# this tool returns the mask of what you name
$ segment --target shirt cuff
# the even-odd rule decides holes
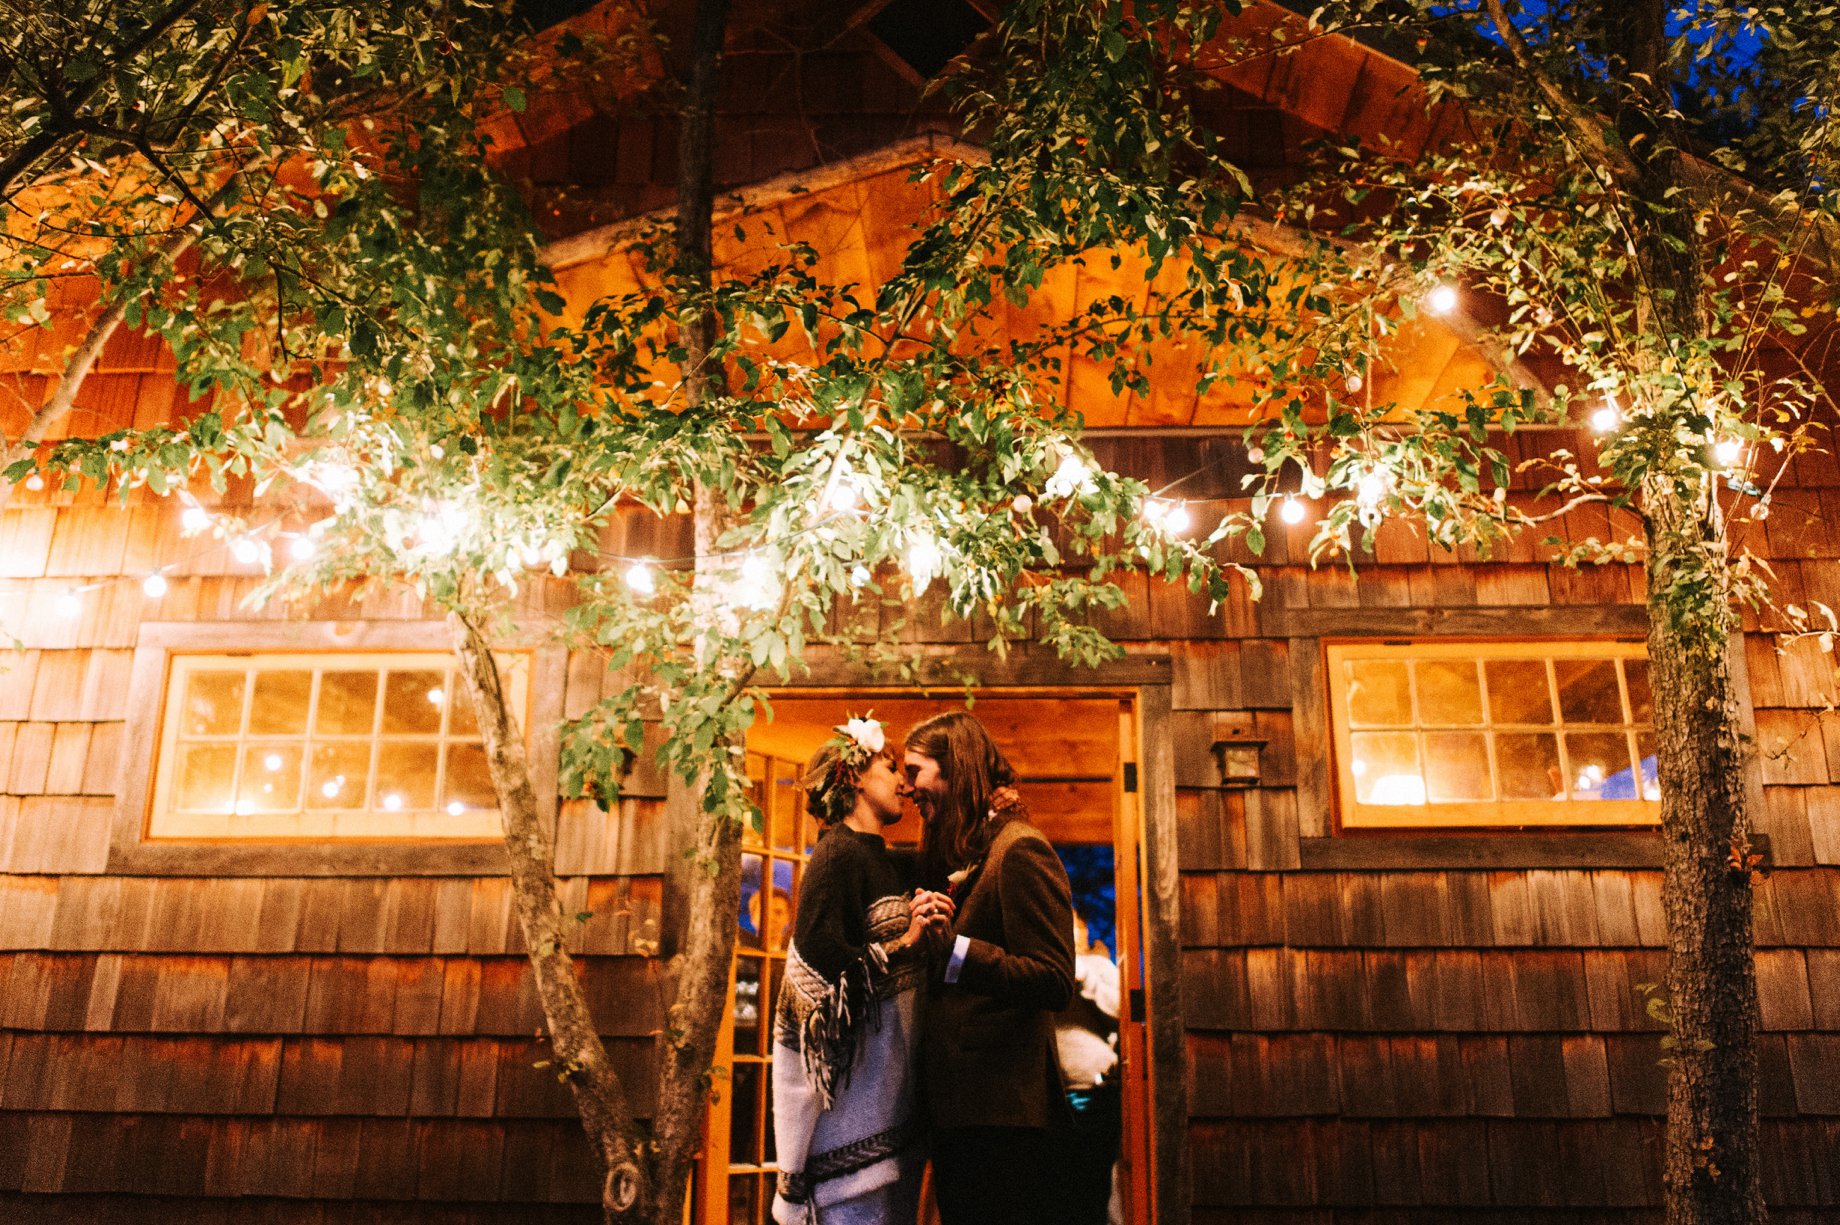
[[[952,952],[945,970],[944,981],[949,984],[956,983],[960,976],[970,945],[969,937],[961,934],[956,937]]]

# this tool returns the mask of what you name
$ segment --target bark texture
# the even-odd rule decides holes
[[[568,1085],[588,1136],[607,1166],[601,1205],[608,1222],[633,1220],[632,1211],[643,1202],[643,1181],[636,1157],[633,1126],[624,1090],[590,1014],[583,985],[564,946],[567,927],[554,872],[554,841],[539,809],[521,731],[506,702],[497,665],[484,638],[475,625],[458,613],[448,616],[455,652],[474,705],[500,806],[515,908],[548,1030],[552,1070]]]
[[[1716,473],[1686,457],[1661,454],[1638,497],[1648,545],[1647,602],[1664,854],[1663,904],[1669,949],[1666,991],[1669,1073],[1663,1183],[1667,1225],[1756,1225],[1766,1219],[1760,1176],[1757,1039],[1758,1003],[1754,963],[1747,799],[1748,747],[1742,735],[1733,653],[1743,650]],[[1546,70],[1517,30],[1503,0],[1483,1],[1514,65],[1546,101],[1572,149],[1620,192],[1637,273],[1632,287],[1637,327],[1654,367],[1710,336],[1704,293],[1711,259],[1689,203],[1704,176],[1681,150],[1688,146],[1672,98],[1673,56],[1665,0],[1628,0],[1607,24],[1611,95],[1580,96]],[[1691,389],[1671,402],[1648,405],[1662,420],[1682,420],[1705,410]],[[1672,432],[1658,432],[1671,452]]]
[[[1665,1218],[1669,1225],[1754,1225],[1766,1219],[1760,1170],[1757,1032],[1758,1004],[1754,959],[1746,773],[1748,765],[1732,656],[1743,649],[1716,472],[1665,461],[1641,493],[1648,552],[1649,639],[1664,849],[1663,906],[1669,945],[1666,1006],[1670,1024],[1668,1103],[1663,1176]],[[1690,207],[1692,179],[1671,98],[1671,54],[1664,0],[1640,0],[1619,15],[1624,71],[1616,134],[1631,163],[1621,178],[1634,200],[1638,322],[1642,332],[1659,339],[1655,353],[1692,346],[1712,333],[1704,296],[1711,259]],[[1704,404],[1689,400],[1672,410],[1704,412]]]
[[[672,968],[675,991],[666,1026],[659,1100],[655,1122],[656,1150],[654,1174],[657,1225],[670,1225],[683,1219],[683,1202],[702,1135],[710,1093],[722,1091],[709,1077],[727,998],[739,908],[740,830],[725,812],[705,812],[700,784],[670,804],[670,818],[677,826],[673,842],[687,853],[671,866],[675,894],[684,900],[685,930]],[[719,63],[727,26],[728,0],[697,0],[680,131],[676,226],[680,332],[686,352],[684,389],[687,411],[694,412],[720,392],[721,369],[711,358],[718,323],[708,301],[713,277],[712,253],[714,109]],[[715,553],[729,513],[724,494],[699,486],[695,506],[698,585],[706,581],[704,559]]]

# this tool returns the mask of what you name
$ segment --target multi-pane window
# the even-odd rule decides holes
[[[1326,648],[1342,823],[1344,828],[1488,825],[1637,825],[1657,822],[1659,794],[1652,729],[1648,664],[1641,644],[1608,642],[1448,642],[1335,644]]]
[[[315,839],[481,839],[499,834],[497,804],[474,712],[447,654],[327,654],[177,655],[172,659],[166,689],[154,799],[146,830],[148,838]],[[521,720],[528,683],[524,656],[502,657],[508,697]]]
[[[767,1225],[777,1178],[772,1118],[771,1069],[774,1009],[791,934],[799,881],[820,827],[803,810],[802,796],[795,786],[798,766],[781,758],[750,753],[747,763],[754,796],[762,811],[761,828],[744,830],[740,907],[728,1050],[718,1050],[718,1062],[727,1056],[728,1085],[709,1112],[704,1195],[698,1220],[717,1221],[724,1208],[731,1225]]]

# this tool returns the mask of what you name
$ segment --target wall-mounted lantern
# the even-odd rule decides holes
[[[1261,776],[1261,752],[1268,740],[1257,735],[1251,719],[1223,719],[1216,721],[1211,749],[1217,759],[1222,786],[1233,788],[1253,787],[1259,784]]]

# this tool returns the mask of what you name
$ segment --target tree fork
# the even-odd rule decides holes
[[[500,805],[515,908],[548,1030],[552,1067],[570,1090],[587,1133],[606,1166],[601,1207],[608,1222],[617,1221],[642,1200],[643,1186],[635,1151],[633,1126],[623,1086],[591,1017],[583,984],[565,947],[565,920],[554,874],[554,841],[540,813],[520,729],[506,702],[497,665],[481,632],[462,613],[453,612],[448,619],[454,647],[475,710]]]

